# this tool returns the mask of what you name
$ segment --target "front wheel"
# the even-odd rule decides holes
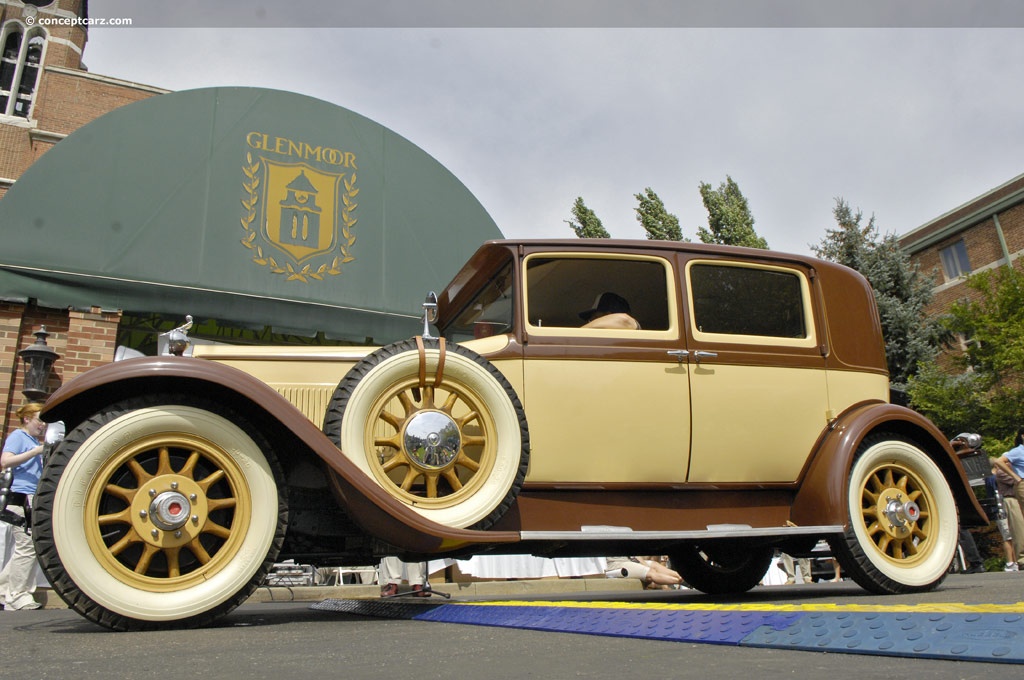
[[[167,396],[128,400],[106,408],[71,431],[49,457],[39,486],[34,517],[34,536],[39,562],[55,590],[74,610],[98,624],[118,630],[138,630],[207,625],[243,602],[264,579],[283,543],[287,514],[285,501],[278,492],[279,469],[266,441],[239,417],[223,407],[197,399]]]
[[[958,515],[952,492],[946,479],[936,464],[913,442],[897,435],[875,435],[863,441],[850,473],[847,503],[850,515],[849,527],[841,538],[831,541],[833,550],[845,573],[865,589],[879,594],[896,594],[932,590],[945,578],[956,549],[958,538]]]
[[[688,585],[705,593],[715,595],[738,594],[748,591],[760,583],[770,566],[774,551],[771,547],[721,543],[711,543],[704,545],[687,545],[675,550],[670,556],[670,564],[683,578]]]

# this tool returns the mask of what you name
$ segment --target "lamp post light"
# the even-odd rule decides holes
[[[47,385],[54,362],[60,358],[56,351],[46,344],[46,338],[49,334],[46,330],[45,326],[41,326],[39,331],[35,331],[36,340],[34,344],[18,352],[19,356],[24,360],[25,368],[25,378],[22,393],[29,399],[35,401],[44,401],[48,395]]]

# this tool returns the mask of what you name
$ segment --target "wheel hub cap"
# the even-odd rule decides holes
[[[915,502],[905,498],[902,494],[890,495],[886,493],[883,497],[884,506],[882,513],[888,521],[890,529],[901,534],[909,530],[909,525],[918,520],[921,514],[919,507]]]
[[[407,424],[403,438],[404,447],[410,459],[423,468],[438,469],[446,467],[456,459],[461,448],[461,437],[458,425],[451,417],[441,411],[423,411],[412,416]]]
[[[191,505],[188,499],[178,491],[169,491],[157,495],[150,505],[150,518],[154,525],[165,531],[173,531],[183,526],[189,518],[191,510]]]

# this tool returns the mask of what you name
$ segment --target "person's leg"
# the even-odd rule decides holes
[[[811,573],[811,564],[809,558],[799,558],[798,561],[799,570],[800,570],[803,583],[810,583],[813,581]]]
[[[1004,497],[1003,501],[1006,512],[1015,552],[1015,558],[1014,562],[1019,564],[1024,558],[1024,515],[1022,515],[1021,508],[1016,498]]]
[[[789,555],[785,553],[781,553],[780,558],[782,563],[783,569],[786,574],[786,584],[795,584],[795,579],[796,569],[793,558]]]
[[[36,588],[34,576],[34,572],[37,561],[32,539],[24,527],[11,527],[14,538],[14,552],[0,573],[0,593],[3,597],[5,608],[14,610],[23,609],[35,609],[41,606],[33,597]],[[9,506],[9,510],[20,517],[24,515],[21,507]]]
[[[402,563],[397,557],[389,556],[382,559],[380,563],[378,581],[381,587],[381,596],[389,596],[397,594],[398,590],[398,585],[401,581]]]

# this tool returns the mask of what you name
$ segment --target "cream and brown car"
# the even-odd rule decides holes
[[[273,563],[291,558],[320,566],[370,563],[388,553],[412,559],[485,553],[557,556],[668,554],[689,585],[714,595],[747,591],[761,580],[776,549],[800,555],[825,538],[848,576],[873,593],[903,593],[932,589],[942,581],[956,549],[959,525],[985,521],[946,436],[918,412],[890,404],[883,341],[872,290],[859,274],[833,263],[770,251],[651,241],[488,241],[438,296],[428,296],[421,335],[383,347],[247,347],[195,345],[190,356],[139,357],[92,370],[56,391],[43,411],[46,420],[64,420],[69,434],[48,458],[39,491],[34,534],[41,562],[53,586],[73,609],[101,625],[125,630],[208,624],[238,605],[261,583]]]

